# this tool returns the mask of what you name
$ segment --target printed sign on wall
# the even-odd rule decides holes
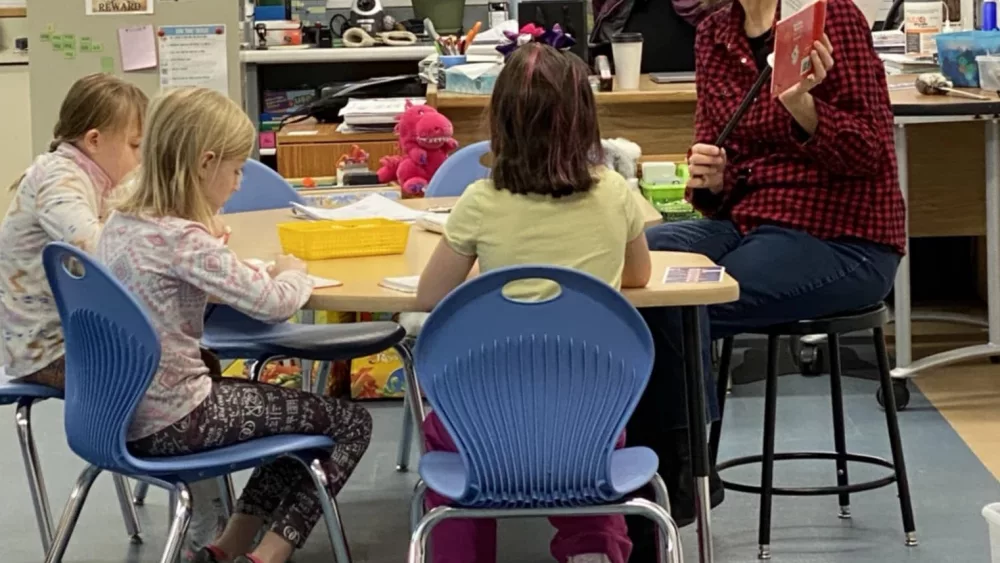
[[[87,15],[116,15],[139,14],[154,14],[153,0],[84,0]]]

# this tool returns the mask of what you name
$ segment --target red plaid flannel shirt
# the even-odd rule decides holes
[[[822,239],[851,237],[888,245],[903,253],[906,247],[905,206],[899,186],[893,136],[893,118],[884,68],[875,52],[866,20],[852,0],[828,0],[826,31],[832,43],[835,65],[824,81],[812,90],[819,122],[814,135],[808,137],[783,106],[764,89],[725,144],[728,160],[723,193],[716,196],[705,190],[688,190],[687,198],[707,217],[729,218],[745,233],[765,223],[802,230]],[[699,26],[696,41],[696,142],[712,144],[759,75],[743,28],[744,10],[736,3],[711,15]]]

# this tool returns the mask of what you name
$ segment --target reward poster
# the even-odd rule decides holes
[[[134,14],[153,14],[153,0],[84,0],[87,15],[111,15]]]

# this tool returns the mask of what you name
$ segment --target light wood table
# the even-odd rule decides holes
[[[417,310],[415,296],[382,288],[379,283],[384,277],[417,275],[422,271],[440,239],[440,235],[412,227],[406,252],[400,255],[394,255],[312,261],[309,265],[310,274],[342,281],[343,286],[316,290],[306,307],[313,310],[410,312]],[[729,277],[719,284],[662,284],[662,275],[667,266],[713,266],[704,256],[683,253],[653,252],[653,279],[647,288],[623,290],[626,296],[636,307],[703,305],[732,301],[738,299],[738,285]],[[226,215],[225,220],[232,230],[229,246],[241,257],[269,260],[281,252],[275,224],[299,220],[287,209],[274,210]],[[433,199],[403,200],[404,204],[422,208],[453,205],[457,198],[437,198]],[[637,193],[647,226],[660,223],[660,214]]]
[[[708,284],[662,284],[662,278],[666,268],[672,266],[714,266],[705,256],[685,253],[653,252],[653,277],[647,288],[623,290],[623,294],[636,307],[680,307],[682,312],[686,391],[692,446],[693,472],[697,494],[700,562],[707,563],[714,561],[709,502],[709,463],[704,376],[701,358],[701,339],[698,306],[730,302],[739,299],[739,285],[727,273],[721,282]],[[309,270],[312,274],[342,281],[344,286],[315,290],[306,308],[347,311],[417,311],[415,296],[384,289],[377,284],[387,276],[419,275],[440,239],[438,235],[413,226],[405,253],[401,255],[310,261]],[[275,227],[278,222],[296,220],[288,209],[227,215],[226,220],[232,231],[229,246],[242,258],[270,259],[281,251]],[[412,433],[416,431],[419,444],[423,445],[422,423],[425,411],[413,365],[412,352],[407,342],[396,347],[402,359],[406,376],[406,403],[412,416],[403,418],[403,437],[400,443],[400,467],[405,468]],[[404,200],[404,204],[417,208],[423,208],[453,205],[455,197],[417,200]],[[647,224],[660,223],[660,214],[636,193],[642,204]]]

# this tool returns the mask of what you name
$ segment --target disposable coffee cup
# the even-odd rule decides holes
[[[612,36],[612,47],[615,69],[616,90],[635,90],[639,88],[640,72],[643,44],[643,37],[641,33],[619,33]]]

